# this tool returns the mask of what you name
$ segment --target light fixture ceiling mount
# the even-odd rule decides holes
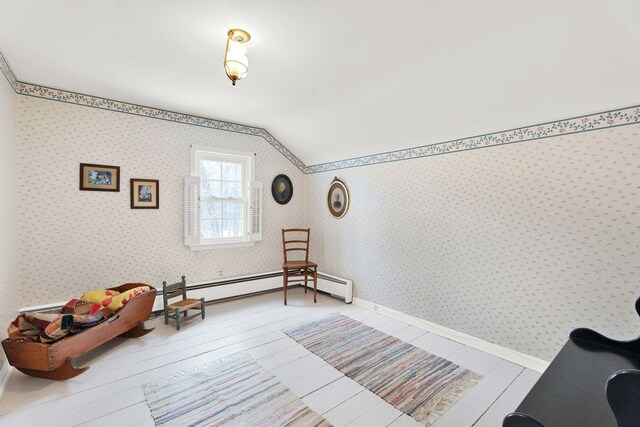
[[[227,34],[228,38],[226,48],[224,63],[225,72],[231,81],[233,86],[235,86],[237,81],[245,77],[248,71],[248,63],[246,43],[250,41],[251,37],[247,31],[240,29],[230,29]]]

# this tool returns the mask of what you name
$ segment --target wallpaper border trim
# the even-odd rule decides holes
[[[369,165],[421,158],[517,143],[598,130],[636,124],[640,124],[640,105],[633,106],[543,123],[501,131],[403,149],[363,156],[332,162],[324,163],[305,167],[305,173],[316,173],[365,166]]]
[[[17,94],[72,104],[196,126],[251,135],[261,137],[305,174],[311,174],[399,161],[408,160],[511,144],[635,124],[640,124],[640,104],[632,106],[521,127],[468,137],[346,159],[307,166],[265,129],[251,126],[217,120],[98,97],[22,82],[17,80],[6,59],[0,50],[0,68]]]
[[[361,307],[366,308],[411,325],[428,331],[440,336],[493,355],[526,368],[542,373],[547,369],[550,363],[546,361],[488,341],[428,321],[360,298],[354,297],[353,304]]]
[[[0,67],[17,94],[94,108],[184,124],[261,137],[304,173],[306,167],[303,162],[299,159],[265,129],[261,128],[186,114],[130,103],[53,88],[45,86],[22,82],[16,79],[4,55],[0,51]]]
[[[9,83],[16,93],[19,93],[17,88],[18,82],[9,64],[6,60],[1,50],[0,51],[0,69],[8,81]]]

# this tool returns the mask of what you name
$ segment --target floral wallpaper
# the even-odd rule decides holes
[[[314,228],[312,255],[323,271],[354,280],[356,296],[543,359],[551,360],[573,328],[586,326],[620,339],[637,337],[639,321],[632,305],[640,290],[638,254],[640,243],[640,107],[635,106],[477,136],[316,165],[306,166],[265,130],[18,82],[0,53],[0,69],[17,94],[18,159],[21,220],[20,229],[22,305],[61,301],[88,288],[138,280],[156,284],[184,273],[192,281],[275,270],[280,265],[279,228],[304,225]],[[182,243],[182,176],[187,175],[189,143],[258,153],[257,176],[265,185],[265,240],[256,247],[191,253]],[[122,192],[109,194],[77,191],[77,166],[82,161],[122,166]],[[160,178],[163,206],[158,212],[128,210],[128,177]],[[335,175],[344,180],[351,192],[351,209],[342,220],[332,219],[325,206],[326,191]],[[280,207],[268,195],[269,180],[283,171],[292,178],[296,192],[292,204]]]
[[[19,219],[17,183],[17,155],[16,112],[17,95],[9,82],[0,75],[0,324],[4,328],[15,316],[19,307],[20,272],[18,223]],[[0,368],[5,360],[4,352],[0,352]]]
[[[564,343],[573,327],[590,327],[619,339],[632,339],[640,333],[640,321],[633,307],[640,290],[640,125],[610,128],[507,145],[499,149],[479,150],[307,175],[307,223],[314,231],[313,252],[322,270],[354,280],[354,296],[368,300],[545,360],[551,360]],[[347,184],[351,197],[350,210],[342,220],[331,218],[325,205],[326,192],[335,175]]]
[[[82,294],[87,289],[112,286],[137,280],[160,287],[163,280],[174,281],[184,274],[190,283],[228,277],[279,270],[282,263],[280,232],[281,227],[297,227],[303,224],[306,199],[303,173],[289,160],[258,136],[148,118],[26,96],[19,96],[17,122],[19,138],[18,159],[20,208],[23,213],[20,223],[22,258],[21,307],[63,301]],[[263,182],[263,241],[252,247],[191,252],[184,244],[183,227],[183,177],[189,174],[189,152],[192,145],[256,153],[256,180]],[[82,162],[121,166],[121,191],[117,193],[78,191],[79,166]],[[156,179],[160,181],[160,210],[130,210],[129,178]],[[278,205],[270,195],[271,180],[282,172],[290,176],[295,189],[292,201],[286,205]]]

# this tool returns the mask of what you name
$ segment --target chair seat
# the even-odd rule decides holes
[[[317,267],[317,264],[309,261],[310,262],[304,261],[289,261],[283,264],[283,268],[292,269],[296,269],[313,267]]]
[[[200,307],[201,303],[202,302],[198,299],[183,299],[185,300],[178,301],[174,303],[168,304],[168,308],[173,309],[180,308],[181,310],[188,309],[195,307]]]

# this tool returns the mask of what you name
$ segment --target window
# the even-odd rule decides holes
[[[196,250],[218,247],[249,246],[261,239],[261,183],[252,181],[254,172],[254,155],[250,153],[237,153],[198,147],[191,147],[191,175],[185,179],[185,244]]]

